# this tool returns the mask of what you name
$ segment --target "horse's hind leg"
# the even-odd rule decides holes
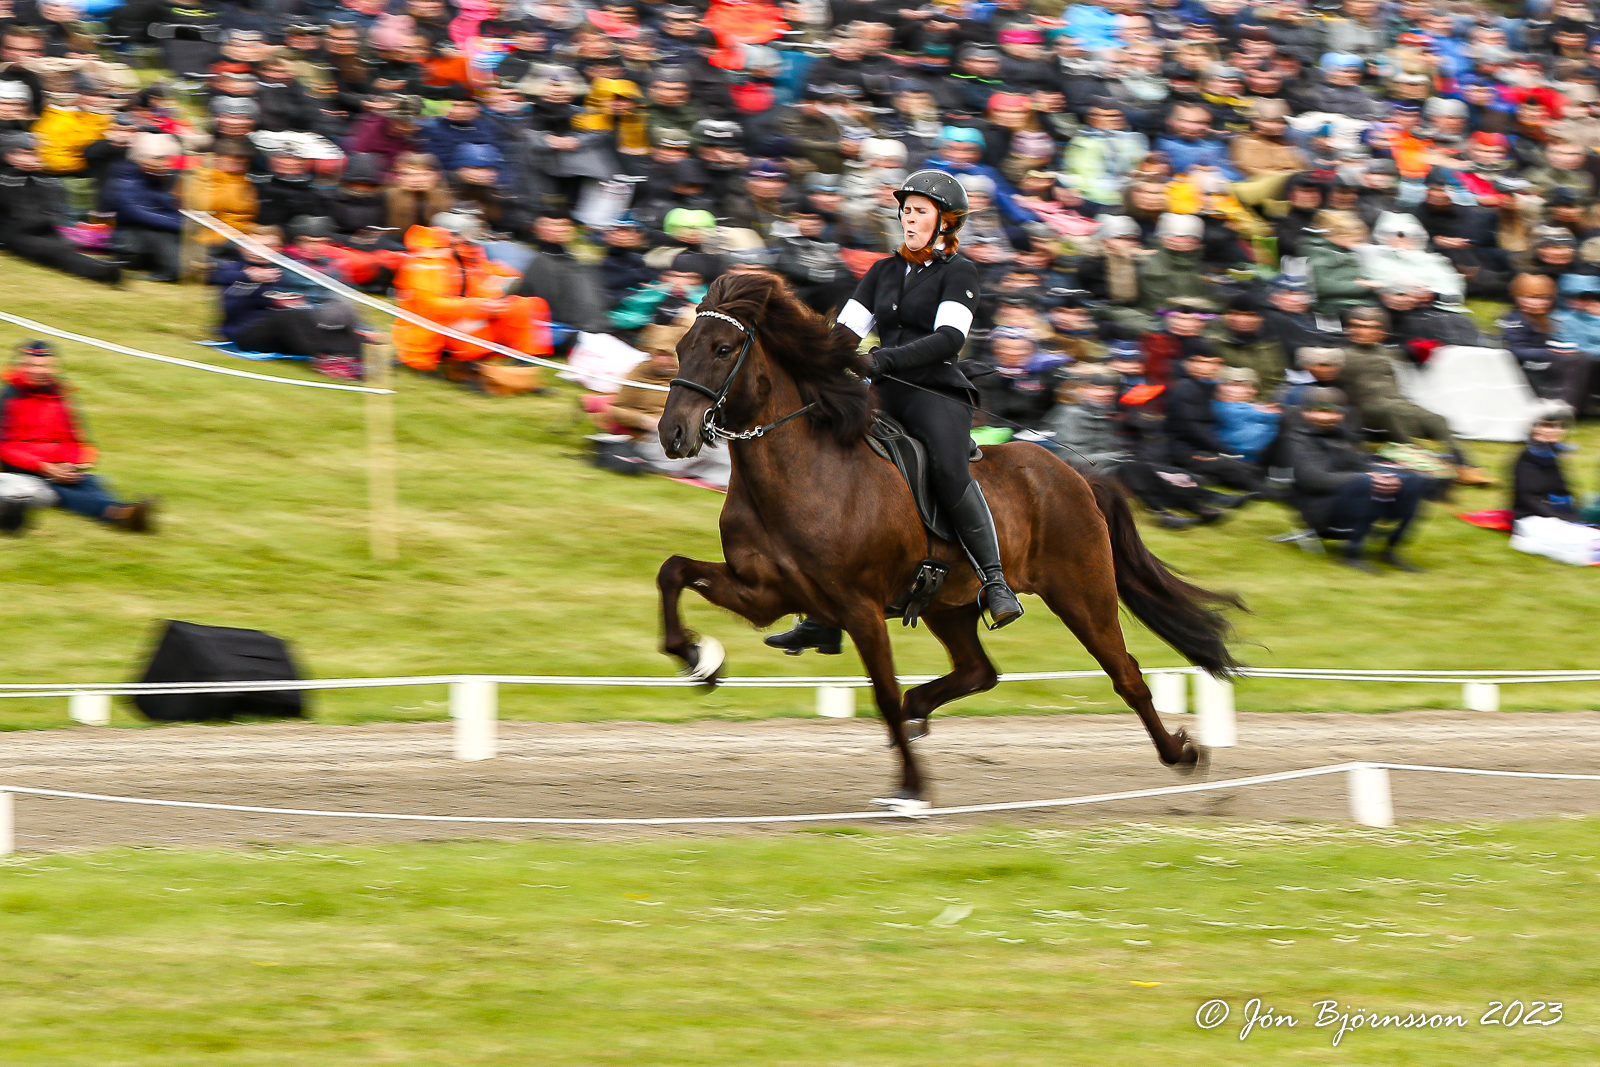
[[[923,617],[929,628],[945,647],[951,659],[952,669],[946,675],[907,691],[903,705],[903,715],[908,738],[913,741],[927,734],[930,714],[939,707],[972,694],[991,690],[998,683],[998,675],[979,638],[978,625],[981,619],[981,608],[975,603],[949,611]]]
[[[1103,578],[1090,578],[1088,567],[1079,567],[1069,580],[1062,580],[1052,589],[1039,591],[1041,595],[1107,673],[1118,695],[1139,715],[1164,764],[1186,766],[1195,764],[1199,752],[1182,728],[1169,734],[1153,705],[1153,700],[1135,659],[1126,649],[1117,608],[1118,598],[1108,565]]]
[[[697,638],[683,627],[679,605],[682,590],[687,586],[700,593],[707,601],[731,611],[760,626],[768,625],[788,609],[781,595],[774,587],[742,580],[727,563],[699,561],[674,555],[663,563],[658,573],[663,623],[663,651],[682,660],[693,675],[710,685],[715,685],[721,657],[720,645]],[[701,662],[709,650],[714,650],[717,662]]]

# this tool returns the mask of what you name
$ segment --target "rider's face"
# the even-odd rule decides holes
[[[938,223],[938,208],[929,198],[918,195],[913,195],[905,198],[900,211],[900,216],[904,231],[904,241],[907,248],[916,251],[926,248],[933,239]]]

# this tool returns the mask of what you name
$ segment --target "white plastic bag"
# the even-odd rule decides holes
[[[1516,520],[1510,544],[1514,550],[1544,556],[1569,565],[1588,566],[1600,563],[1600,530],[1548,517],[1532,516]]]
[[[57,505],[59,496],[46,480],[30,475],[9,473],[0,473],[0,500],[17,503],[33,507],[47,507]]]
[[[608,334],[580,333],[579,339],[567,356],[568,370],[564,375],[576,380],[586,388],[597,392],[616,393],[621,389],[620,383],[592,376],[598,374],[613,378],[623,378],[636,366],[648,358],[647,354],[630,346],[619,338]]]

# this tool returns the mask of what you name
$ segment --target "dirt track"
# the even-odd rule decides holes
[[[453,761],[447,724],[360,726],[277,725],[130,730],[78,729],[4,735],[0,742],[0,783],[108,794],[299,808],[475,815],[633,816],[766,814],[860,810],[888,785],[892,764],[876,720],[777,720],[750,722],[558,724],[501,723],[499,759],[467,765]],[[1600,712],[1495,714],[1430,711],[1383,715],[1240,715],[1240,747],[1215,751],[1206,775],[1214,779],[1361,759],[1506,769],[1600,773]],[[1146,788],[1184,781],[1163,766],[1132,715],[941,719],[919,748],[942,805],[1031,799]],[[548,827],[458,826],[297,818],[116,805],[22,796],[16,799],[18,849],[44,851],[122,844],[199,845],[283,840],[368,840],[563,833]],[[1345,820],[1343,775],[1240,790],[1002,816],[1007,822],[1046,823],[1187,818]],[[1600,783],[1546,782],[1398,773],[1392,777],[1399,820],[1504,818],[1557,813],[1600,813]],[[939,826],[980,825],[988,816],[941,820]],[[604,833],[648,834],[668,831],[629,829]]]

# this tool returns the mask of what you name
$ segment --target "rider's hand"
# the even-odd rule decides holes
[[[881,349],[875,348],[866,354],[860,357],[859,372],[863,377],[875,378],[881,375],[885,369],[879,355]]]

